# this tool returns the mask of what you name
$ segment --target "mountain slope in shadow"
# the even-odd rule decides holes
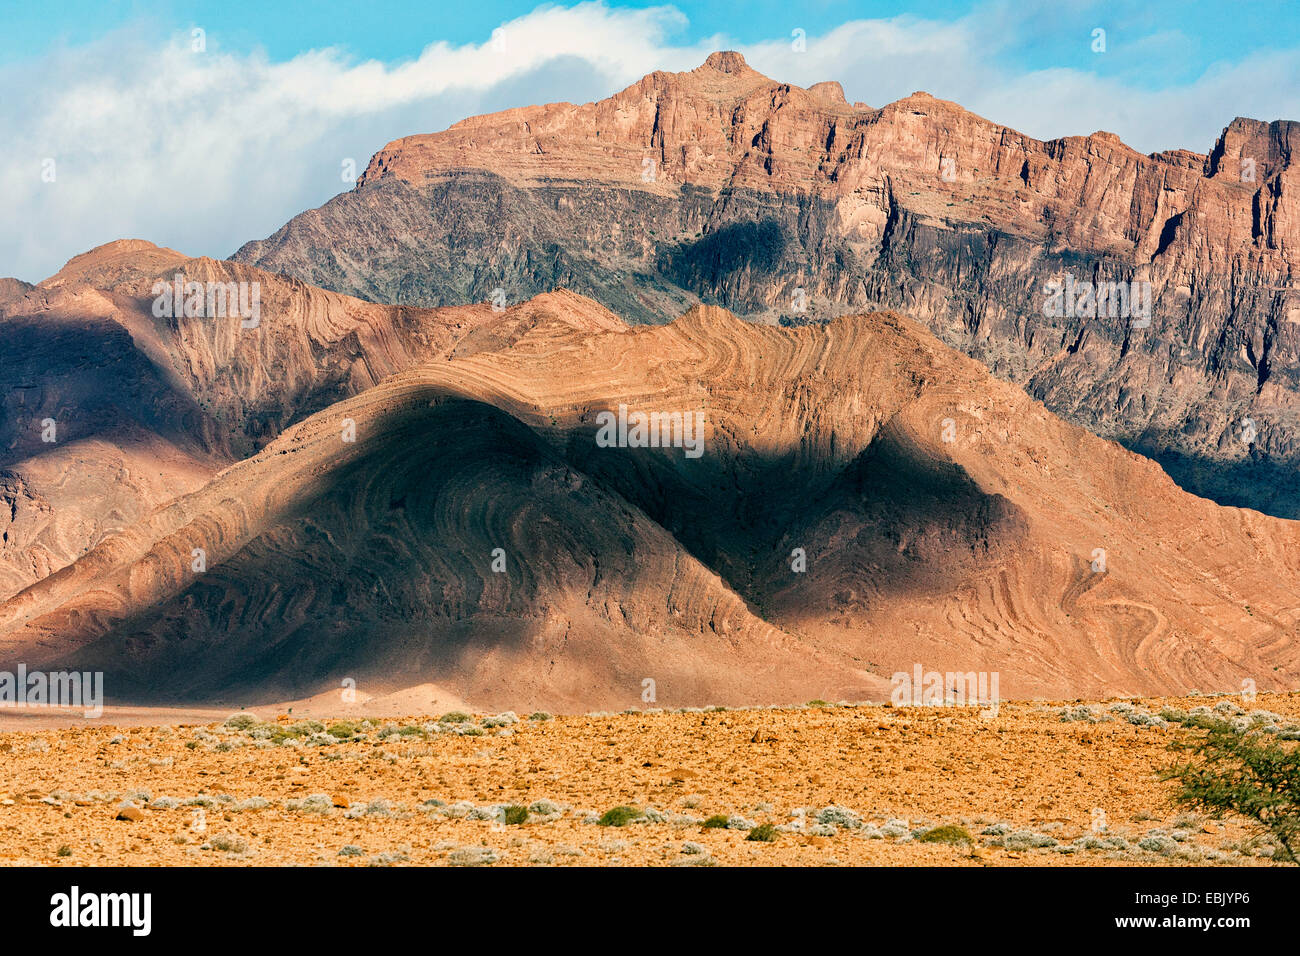
[[[591,330],[622,329],[624,324],[603,308],[562,291],[499,311],[486,304],[444,309],[377,306],[240,264],[188,256],[138,240],[122,240],[82,254],[37,287],[15,287],[0,305],[0,402],[0,599],[58,569],[166,502],[198,488],[222,469],[256,452],[289,425],[416,363],[504,347],[537,325],[561,320]],[[182,281],[257,289],[258,321],[247,329],[240,315],[155,315],[155,284],[171,285],[181,275]]]
[[[567,709],[638,705],[647,678],[665,705],[884,696],[895,670],[997,671],[1004,696],[1069,696],[1290,683],[1300,667],[1294,590],[1300,583],[1300,529],[1293,523],[1215,505],[1182,492],[1154,463],[1056,419],[1039,404],[900,316],[881,312],[794,331],[757,327],[705,306],[664,327],[594,328],[565,316],[575,296],[501,346],[415,365],[291,425],[257,452],[0,605],[0,660],[105,669],[113,692],[139,699],[203,699],[230,692],[267,699],[322,689],[351,676],[386,691],[431,681],[478,705]],[[677,445],[612,447],[596,440],[606,413],[617,409],[703,417],[699,458]],[[207,570],[193,571],[193,549],[203,549]]]

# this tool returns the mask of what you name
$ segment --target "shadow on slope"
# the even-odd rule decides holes
[[[568,461],[637,506],[755,607],[780,615],[831,613],[849,599],[860,601],[865,593],[886,597],[952,588],[954,577],[977,570],[1028,530],[1022,513],[1002,495],[986,493],[958,464],[934,456],[900,427],[886,426],[857,458],[844,467],[791,453],[775,457],[742,445],[732,454],[707,454],[692,460],[673,450],[598,448],[592,434],[571,433],[565,450]],[[822,565],[820,573],[795,573],[791,566],[793,548],[803,548],[810,567]]]
[[[1029,531],[1026,517],[1018,507],[1002,495],[986,493],[960,465],[931,456],[900,427],[887,424],[864,452],[822,493],[812,497],[775,549],[784,565],[762,579],[763,607],[777,620],[796,620],[805,616],[871,613],[874,605],[904,596],[915,598],[947,596],[961,579],[997,565]],[[791,556],[796,548],[803,550],[808,570],[800,576],[790,573]]]
[[[527,427],[490,405],[443,399],[386,419],[356,460],[320,475],[319,492],[296,502],[294,512],[261,529],[246,546],[174,595],[110,627],[101,636],[50,666],[106,671],[106,691],[115,701],[160,702],[239,694],[286,700],[351,677],[370,693],[431,681],[456,687],[460,695],[508,706],[627,706],[640,700],[643,678],[653,674],[662,697],[681,702],[738,699],[755,695],[782,663],[790,668],[791,700],[825,687],[826,672],[775,646],[773,635],[718,579],[681,552],[676,542],[618,496],[569,466]],[[222,516],[209,514],[187,527],[188,545],[202,546],[195,534]]]
[[[220,454],[224,451],[214,422],[200,409],[192,397],[171,387],[162,373],[136,347],[129,332],[113,320],[88,316],[72,322],[47,313],[9,316],[0,321],[0,355],[5,356],[0,377],[4,405],[0,420],[0,464],[10,464],[28,457],[56,450],[69,442],[109,434],[125,435],[141,429],[158,435],[194,455]],[[55,442],[42,441],[42,421],[51,417],[57,426]]]
[[[1190,493],[1224,506],[1250,508],[1272,516],[1290,519],[1300,519],[1300,471],[1295,466],[1254,452],[1249,459],[1233,461],[1218,461],[1201,457],[1185,455],[1171,450],[1154,451],[1138,443],[1124,443],[1133,451],[1155,460],[1179,486]]]

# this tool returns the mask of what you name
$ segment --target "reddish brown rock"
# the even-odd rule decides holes
[[[631,322],[661,322],[701,299],[763,321],[813,322],[845,312],[889,306],[916,317],[945,341],[1026,388],[1067,419],[1157,457],[1185,487],[1222,501],[1300,517],[1300,289],[1295,282],[1300,236],[1299,124],[1237,118],[1207,154],[1178,149],[1143,156],[1106,131],[1043,142],[920,91],[881,108],[848,104],[833,81],[805,90],[764,77],[733,53],[718,53],[690,73],[654,73],[599,103],[536,105],[468,119],[444,131],[398,139],[376,154],[355,190],[297,217],[272,237],[245,245],[235,258],[378,301],[440,306],[485,297],[497,286],[518,299],[563,286],[591,295]],[[1151,283],[1151,316],[1045,316],[1046,282],[1065,273],[1078,281]]]
[[[259,452],[107,539],[73,564],[0,605],[0,657],[35,667],[101,670],[116,695],[169,693],[185,700],[238,693],[283,699],[336,688],[345,675],[373,695],[433,681],[476,707],[609,710],[641,698],[649,676],[659,705],[887,698],[896,672],[997,673],[1002,697],[1105,695],[1195,688],[1290,687],[1300,673],[1294,593],[1300,588],[1300,526],[1188,496],[1151,462],[1069,424],[901,316],[880,312],[793,331],[760,327],[708,306],[657,328],[593,328],[583,317],[593,308],[572,297],[550,299],[555,314],[507,345],[417,364],[290,426]],[[692,459],[680,447],[608,448],[596,443],[597,414],[620,405],[705,413],[704,454]],[[188,566],[193,548],[205,548],[210,571],[199,577]],[[341,440],[343,421],[355,422],[357,441]]]
[[[0,311],[0,389],[5,413],[0,416],[0,600],[56,571],[165,502],[196,489],[223,468],[255,452],[290,423],[415,363],[502,346],[556,319],[565,293],[496,311],[489,304],[436,310],[381,306],[318,289],[241,264],[185,256],[136,239],[110,243],[72,259],[64,269]],[[240,317],[156,317],[153,312],[155,282],[170,284],[178,273],[187,281],[257,285],[260,318],[257,328],[243,328]],[[563,310],[564,320],[594,329],[623,327],[612,314],[592,303]]]

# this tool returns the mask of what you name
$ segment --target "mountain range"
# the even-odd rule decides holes
[[[0,279],[0,663],[104,670],[111,697],[141,701],[301,698],[348,680],[384,693],[427,683],[478,706],[549,709],[884,698],[897,671],[998,672],[1004,697],[1178,693],[1194,688],[1291,687],[1300,673],[1300,531],[1294,457],[1297,175],[1289,160],[1296,124],[1235,119],[1209,153],[1137,154],[1106,132],[1043,143],[920,93],[879,109],[847,101],[835,82],[802,89],[763,78],[734,53],[717,53],[689,74],[655,73],[604,102],[514,109],[388,144],[352,189],[224,260],[195,258],[136,239],[99,246],[37,285]],[[203,285],[259,290],[259,320],[159,310],[159,295],[178,275]],[[1133,290],[1117,316],[1080,307],[1075,288]],[[636,421],[663,424],[652,442]],[[702,454],[685,446],[695,424]]]
[[[719,52],[688,74],[654,73],[601,103],[534,106],[465,120],[444,131],[398,139],[376,154],[354,188],[235,252],[234,259],[373,301],[433,306],[483,301],[499,288],[513,302],[562,286],[592,297],[631,322],[662,322],[698,302],[720,305],[749,319],[806,323],[866,309],[901,310],[1069,420],[1158,460],[1185,487],[1202,496],[1287,517],[1300,516],[1297,426],[1300,221],[1300,171],[1293,162],[1300,124],[1236,118],[1205,154],[1179,149],[1143,156],[1106,131],[1042,142],[921,92],[880,108],[848,102],[835,81],[803,89],[759,75],[735,52]],[[1066,277],[1081,283],[1149,283],[1150,315],[1047,315],[1048,283]]]

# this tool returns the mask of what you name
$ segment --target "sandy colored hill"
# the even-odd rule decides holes
[[[1152,462],[1067,424],[905,318],[884,312],[796,330],[756,327],[715,308],[699,308],[668,326],[631,328],[581,321],[595,307],[563,295],[511,345],[418,364],[289,427],[259,452],[138,522],[0,606],[0,660],[106,670],[110,696],[193,701],[237,689],[249,699],[277,700],[317,693],[350,677],[373,695],[431,682],[477,706],[571,710],[636,704],[648,677],[666,705],[883,698],[895,671],[997,672],[1002,696],[1184,692],[1192,688],[1291,687],[1300,673],[1294,594],[1300,583],[1300,526],[1188,496]],[[617,407],[705,415],[704,454],[692,459],[683,448],[600,448],[597,415]],[[193,549],[204,550],[208,571],[191,571]],[[792,568],[799,548],[807,571]]]
[[[498,312],[487,304],[437,310],[381,306],[321,290],[241,264],[186,256],[139,240],[123,240],[84,253],[37,287],[14,288],[14,296],[0,301],[0,386],[5,412],[0,421],[0,599],[66,564],[177,496],[196,490],[220,470],[255,452],[290,423],[416,363],[503,346],[558,313],[551,302],[563,304],[564,320],[591,330],[622,328],[620,320],[593,303],[574,304],[563,292]],[[226,316],[154,315],[154,283],[170,284],[176,275],[201,283],[243,283],[257,286],[260,324],[249,329],[231,309]]]

